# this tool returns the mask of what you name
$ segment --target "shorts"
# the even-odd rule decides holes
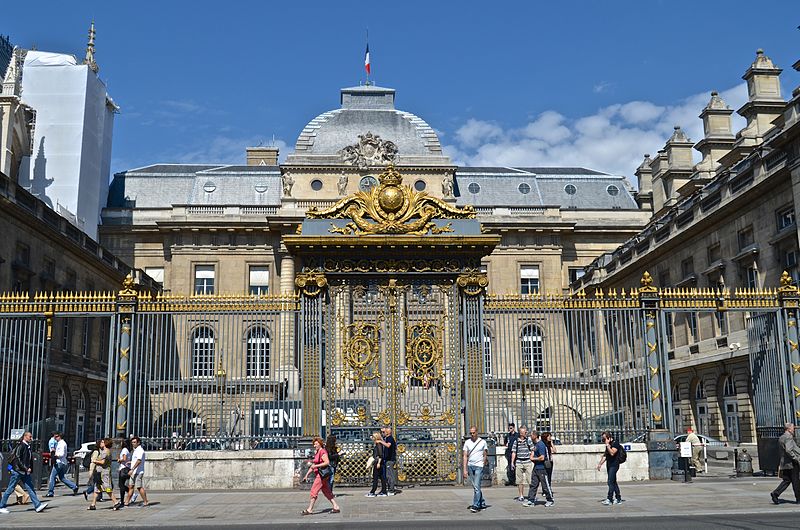
[[[531,481],[531,477],[533,468],[533,462],[523,462],[521,463],[517,462],[516,465],[516,473],[515,473],[517,485],[521,485],[523,486],[530,485]]]
[[[130,475],[127,482],[128,487],[139,488],[143,488],[143,472],[139,473],[135,473],[134,475]]]

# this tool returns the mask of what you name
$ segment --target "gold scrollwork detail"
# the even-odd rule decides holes
[[[397,424],[403,426],[401,425],[405,425],[410,422],[410,417],[407,412],[401,410],[398,412],[397,419]]]
[[[649,272],[645,271],[642,276],[640,283],[639,293],[657,293],[658,289],[653,285],[653,279]]]
[[[375,379],[381,384],[381,375],[378,366],[378,361],[380,352],[379,337],[379,326],[373,323],[357,322],[347,326],[347,340],[342,349],[342,355],[345,368],[342,378],[349,378],[355,381],[360,387],[365,381]]]
[[[455,423],[455,417],[453,412],[452,409],[449,409],[444,412],[443,413],[439,419],[440,422],[445,424],[454,425]]]
[[[437,331],[441,333],[440,328],[431,322],[423,321],[412,326],[408,331],[406,343],[406,352],[407,380],[415,379],[421,382],[424,388],[429,388],[441,380],[444,372],[443,359],[443,347],[437,336]],[[422,413],[427,409],[430,417],[430,409],[423,406]]]
[[[405,482],[407,478],[407,476],[405,472],[402,472],[398,473],[398,480],[401,482]]]
[[[121,297],[127,297],[136,296],[137,294],[136,285],[132,273],[129,272],[122,282],[122,288],[118,294]]]
[[[331,421],[334,426],[338,426],[342,425],[346,422],[346,418],[340,409],[335,409],[332,415]]]
[[[476,296],[485,290],[488,285],[488,278],[486,273],[475,271],[471,271],[459,275],[457,279],[457,284],[467,295]]]
[[[400,455],[401,454],[405,453],[406,449],[406,446],[403,444],[398,444],[397,447],[397,451]]]
[[[402,185],[402,176],[390,165],[379,176],[379,185],[367,191],[360,191],[339,201],[330,208],[322,210],[311,208],[307,213],[307,218],[320,219],[351,219],[344,226],[338,227],[332,223],[329,232],[350,235],[400,234],[413,235],[439,234],[453,231],[450,223],[438,225],[433,219],[473,219],[476,215],[473,207],[469,205],[462,208],[452,206],[440,199],[430,196],[425,192],[418,192],[410,186]]]
[[[781,275],[780,280],[780,286],[778,292],[783,295],[798,295],[798,287],[794,285],[793,280],[791,276],[788,272],[784,270]]]
[[[356,411],[357,417],[361,425],[365,425],[367,421],[367,417],[366,408],[363,406],[359,406]]]
[[[448,475],[448,480],[450,480],[452,481],[456,479],[456,473],[454,472],[450,472]]]
[[[447,451],[448,452],[452,453],[456,451],[456,447],[455,444],[451,443],[448,443],[446,447]]]
[[[301,272],[296,275],[295,284],[300,291],[305,295],[311,297],[317,297],[328,284],[326,274],[316,271],[304,271],[306,272]]]
[[[420,420],[423,422],[430,422],[432,418],[431,411],[430,407],[426,406],[421,407],[420,416]]]
[[[389,425],[391,422],[391,418],[388,410],[385,409],[379,413],[376,417],[375,420],[380,424],[385,425]]]

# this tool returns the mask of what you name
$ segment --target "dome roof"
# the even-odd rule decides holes
[[[286,164],[342,163],[341,149],[359,142],[359,135],[370,133],[397,145],[399,164],[450,164],[450,159],[443,154],[439,139],[435,132],[425,121],[413,114],[395,109],[394,105],[395,89],[367,85],[341,89],[341,108],[326,112],[314,118],[304,127],[297,140],[294,152],[288,155]]]

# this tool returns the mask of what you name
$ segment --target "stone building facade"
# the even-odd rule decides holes
[[[159,164],[115,174],[100,230],[101,241],[117,255],[163,281],[164,290],[175,294],[263,292],[292,293],[296,265],[282,243],[282,237],[295,233],[309,208],[323,208],[352,193],[375,185],[380,166],[391,161],[415,189],[459,206],[473,204],[485,229],[502,237],[502,243],[482,265],[487,269],[493,293],[562,292],[598,254],[609,251],[642,229],[650,214],[635,202],[632,189],[625,178],[583,168],[458,167],[444,154],[435,131],[418,116],[394,108],[395,90],[368,85],[341,90],[341,107],[314,118],[300,133],[293,152],[279,166],[277,148],[247,148],[247,166]]]
[[[654,213],[646,227],[616,250],[598,257],[586,268],[585,275],[571,286],[575,291],[635,286],[644,271],[649,271],[658,287],[700,292],[742,289],[756,291],[776,287],[783,271],[787,271],[795,283],[798,279],[798,227],[796,222],[800,184],[800,89],[795,89],[789,102],[782,99],[779,78],[781,70],[760,50],[742,78],[747,82],[749,99],[737,112],[746,119],[746,126],[735,134],[731,129],[731,110],[715,91],[700,114],[706,136],[694,145],[679,127],[654,158],[647,155],[635,173],[639,181],[638,202],[644,206],[652,205]],[[667,312],[665,321],[669,350],[675,432],[691,426],[700,432],[730,442],[755,442],[748,329],[758,316],[750,312],[708,311],[704,312]],[[702,161],[693,165],[691,148],[700,151]]]

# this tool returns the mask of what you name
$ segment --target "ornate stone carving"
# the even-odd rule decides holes
[[[376,166],[392,164],[396,159],[398,150],[396,144],[390,141],[381,139],[380,136],[368,132],[363,135],[359,135],[359,141],[355,144],[343,148],[340,153],[345,163],[356,166],[361,169]]]
[[[337,183],[338,193],[342,196],[346,195],[346,191],[348,183],[348,177],[344,171],[342,171],[338,179]]]
[[[454,191],[453,178],[449,175],[448,175],[443,178],[442,183],[442,193],[445,198],[452,198]]]
[[[329,209],[321,210],[313,208],[307,212],[307,217],[317,219],[352,219],[343,227],[332,226],[328,232],[349,235],[382,234],[398,234],[415,235],[438,234],[453,231],[449,223],[443,226],[437,226],[431,219],[462,219],[475,218],[474,209],[469,205],[463,208],[454,207],[423,192],[419,192],[408,186],[401,185],[402,177],[391,165],[379,176],[380,184],[366,192],[360,191],[339,201]]]
[[[290,173],[287,172],[282,175],[282,182],[283,194],[288,197],[291,197],[291,191],[293,186],[295,182]]]
[[[458,276],[457,280],[457,284],[467,295],[476,296],[483,292],[488,285],[488,278],[487,274],[479,271],[468,271]]]
[[[328,284],[325,274],[317,271],[309,271],[307,272],[301,272],[296,275],[295,284],[304,295],[311,297],[317,297]]]

